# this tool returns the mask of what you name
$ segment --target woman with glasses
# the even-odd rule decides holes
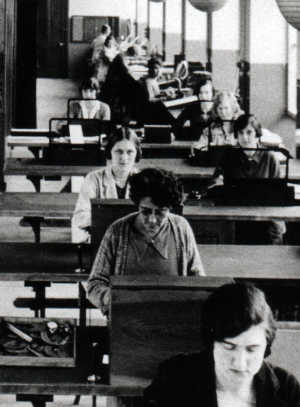
[[[225,285],[216,290],[203,305],[202,314],[202,323],[204,350],[198,353],[183,354],[175,356],[159,366],[157,375],[150,386],[145,390],[143,407],[180,407],[184,406],[227,407],[300,407],[300,385],[295,377],[283,369],[272,365],[264,359],[270,355],[276,332],[276,327],[272,312],[261,290],[252,285],[239,283]]]
[[[111,275],[142,275],[146,274],[184,276],[205,274],[192,230],[187,221],[181,216],[170,212],[182,204],[183,196],[183,189],[172,173],[157,168],[148,168],[129,177],[130,197],[138,207],[138,211],[116,221],[109,227],[104,236],[97,253],[87,285],[88,298],[93,304],[101,309],[103,313],[107,313],[110,299],[109,283]]]

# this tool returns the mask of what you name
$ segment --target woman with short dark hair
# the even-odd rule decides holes
[[[111,163],[104,168],[90,172],[86,177],[81,187],[72,220],[72,242],[86,242],[89,238],[89,229],[91,225],[91,199],[129,198],[129,192],[128,177],[136,171],[135,164],[140,160],[142,153],[140,141],[133,129],[118,127],[109,137],[105,152],[106,158]]]
[[[251,284],[225,284],[215,291],[204,304],[202,321],[203,337],[206,348],[203,352],[176,356],[160,365],[157,375],[150,386],[145,390],[144,396],[145,406],[166,407],[192,406],[221,407],[300,407],[300,386],[296,378],[281,368],[273,366],[264,360],[271,352],[271,348],[276,332],[276,328],[272,312],[262,291]]]
[[[147,168],[129,178],[130,190],[130,196],[137,206],[138,211],[122,218],[113,223],[107,230],[103,238],[97,253],[87,285],[88,297],[92,303],[99,307],[105,315],[108,311],[110,299],[110,275],[142,275],[146,274],[183,276],[196,275],[204,275],[204,271],[193,233],[187,221],[183,217],[170,212],[182,203],[183,190],[173,174],[165,170],[154,168]]]

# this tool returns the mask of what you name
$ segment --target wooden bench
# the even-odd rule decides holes
[[[74,210],[77,198],[77,194],[73,193],[36,193],[32,192],[26,193],[25,192],[13,193],[8,192],[0,194],[0,216],[11,217],[18,217],[22,218],[20,225],[32,227],[35,238],[35,242],[40,243],[40,233],[41,227],[70,227],[70,219]]]
[[[83,317],[86,308],[91,308],[90,304],[85,301],[85,292],[80,292],[77,298],[46,298],[45,291],[45,286],[51,282],[74,283],[87,280],[94,257],[94,247],[87,245],[83,245],[81,259],[79,253],[78,245],[74,244],[50,243],[0,243],[0,280],[11,281],[24,281],[35,289],[35,297],[30,298],[20,297],[15,300],[15,306],[28,308],[34,311],[36,316],[44,316],[47,308],[71,308],[75,309],[79,308],[78,298],[82,298],[80,309]],[[263,289],[268,296],[280,320],[300,320],[299,299],[300,271],[299,267],[300,259],[300,246],[253,246],[231,245],[197,245],[208,277],[228,277],[237,281],[242,280],[252,281]]]

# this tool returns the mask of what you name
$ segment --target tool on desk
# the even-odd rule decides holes
[[[6,321],[7,328],[13,333],[23,340],[30,343],[33,341],[32,337],[28,335],[11,323],[7,322]]]

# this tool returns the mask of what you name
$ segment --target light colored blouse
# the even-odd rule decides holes
[[[70,112],[69,116],[72,118],[92,119],[105,120],[110,120],[111,116],[111,111],[109,105],[105,103],[98,100],[92,101],[86,101],[82,100],[80,101],[71,103]]]
[[[103,169],[90,172],[85,178],[80,190],[72,220],[72,241],[76,243],[85,242],[89,239],[89,233],[85,229],[91,226],[91,205],[90,200],[95,198],[108,199],[118,198],[118,193],[116,184],[113,176],[111,167],[108,166]],[[125,198],[129,199],[129,186],[127,183],[125,193]],[[134,174],[135,170],[132,171]]]

